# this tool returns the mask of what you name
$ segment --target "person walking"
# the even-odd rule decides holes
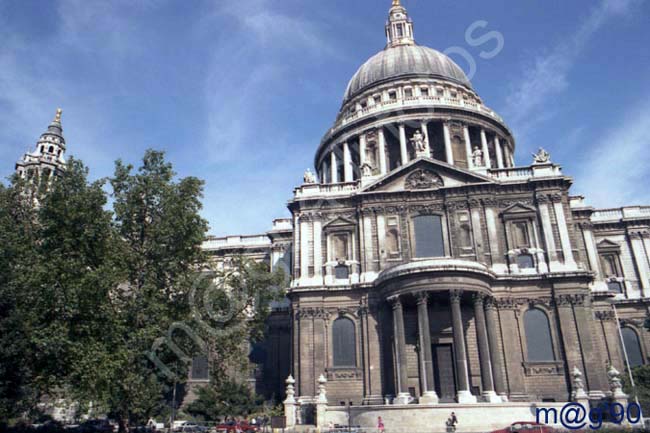
[[[448,431],[452,432],[452,433],[456,431],[456,427],[458,423],[458,419],[455,413],[456,412],[451,412],[450,416],[447,421],[446,423],[448,428]]]
[[[381,416],[378,417],[377,428],[379,433],[384,433],[385,428],[384,425],[383,421],[381,417]]]

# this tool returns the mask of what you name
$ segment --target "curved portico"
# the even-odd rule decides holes
[[[415,310],[417,317],[417,348],[420,391],[419,402],[425,404],[437,403],[441,397],[448,398],[451,384],[449,377],[451,372],[456,401],[463,403],[477,402],[477,396],[473,394],[470,384],[466,328],[472,323],[476,344],[471,346],[477,348],[480,370],[482,400],[490,402],[502,402],[502,397],[497,396],[497,389],[502,396],[506,395],[505,385],[501,372],[503,359],[489,346],[498,344],[498,319],[493,313],[491,298],[491,286],[496,276],[484,265],[474,262],[450,259],[431,259],[416,261],[393,267],[382,272],[376,280],[376,286],[381,292],[381,296],[390,304],[392,309],[395,383],[398,404],[407,404],[410,400],[405,324],[405,309]],[[436,305],[436,327],[430,319],[431,303]],[[451,326],[451,340],[446,326],[447,320]]]

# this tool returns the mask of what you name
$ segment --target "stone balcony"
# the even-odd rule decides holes
[[[603,209],[594,211],[591,217],[592,222],[617,222],[625,220],[640,219],[650,219],[650,206],[630,206],[632,207],[627,207],[612,209]]]
[[[467,101],[463,99],[457,98],[438,96],[414,96],[401,99],[385,100],[345,115],[343,114],[338,117],[333,127],[328,130],[323,139],[323,142],[329,139],[335,131],[351,123],[369,116],[376,116],[385,112],[392,111],[402,108],[405,109],[415,107],[415,108],[422,107],[451,108],[456,109],[460,108],[487,116],[497,121],[506,127],[504,120],[495,112],[489,108],[479,103]]]
[[[229,248],[239,248],[252,247],[271,246],[271,239],[266,235],[236,235],[238,236],[216,237],[209,237],[202,245],[202,249],[206,251]]]

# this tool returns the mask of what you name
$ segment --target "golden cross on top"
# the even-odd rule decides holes
[[[59,122],[61,121],[62,110],[61,108],[57,108],[55,117],[54,121]]]
[[[394,7],[397,6],[401,6],[400,0],[393,0],[392,2],[392,6]]]

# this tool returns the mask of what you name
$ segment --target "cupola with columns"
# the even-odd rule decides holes
[[[363,180],[374,181],[417,158],[432,158],[463,169],[485,172],[490,169],[514,167],[514,139],[503,119],[485,105],[460,67],[446,55],[433,49],[416,44],[414,37],[414,26],[406,9],[399,0],[393,0],[386,26],[387,46],[362,65],[349,82],[341,109],[333,126],[325,134],[316,153],[315,163],[321,184],[333,184]]]
[[[35,176],[44,177],[51,177],[56,175],[65,169],[65,157],[66,143],[63,133],[61,121],[62,110],[58,107],[54,118],[44,133],[40,137],[36,144],[35,151],[25,153],[21,159],[16,164],[15,170],[19,176],[28,179]]]

